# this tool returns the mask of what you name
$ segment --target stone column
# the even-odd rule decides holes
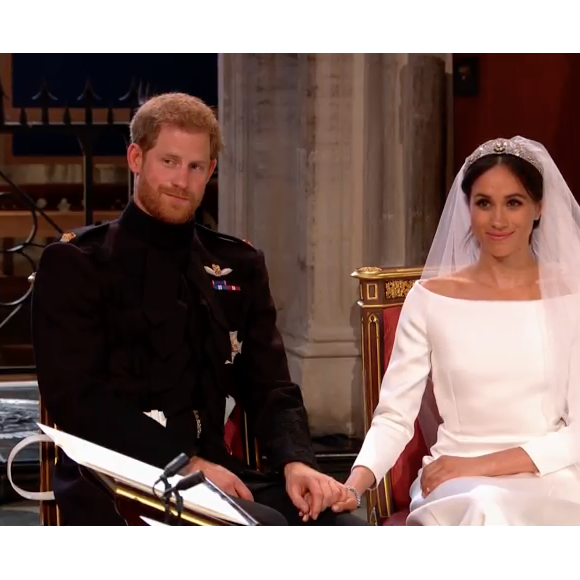
[[[438,220],[445,179],[445,65],[440,55],[290,54],[221,54],[219,61],[220,83],[219,117],[224,129],[227,148],[219,162],[219,230],[249,239],[265,251],[282,332],[287,348],[293,379],[301,385],[315,434],[362,434],[361,377],[356,283],[349,274],[360,265],[413,265],[423,260]]]

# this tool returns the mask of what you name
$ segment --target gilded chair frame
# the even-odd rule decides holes
[[[384,373],[384,340],[383,309],[401,306],[416,280],[420,278],[422,271],[421,267],[401,268],[361,267],[350,275],[359,281],[359,299],[357,303],[360,309],[364,427],[365,434],[370,426],[374,411],[378,403],[381,384]],[[378,525],[393,514],[395,509],[389,472],[376,488],[367,492],[367,517],[369,524]]]

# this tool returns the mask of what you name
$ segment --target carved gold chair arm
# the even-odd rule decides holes
[[[385,330],[384,326],[385,311],[391,308],[400,308],[413,284],[420,278],[422,271],[421,267],[401,268],[361,267],[350,275],[359,281],[359,298],[358,302],[361,324],[361,343],[364,425],[364,432],[368,432],[374,411],[378,403],[380,388],[385,367]],[[367,517],[370,524],[378,525],[392,515],[395,509],[389,473],[374,490],[367,493]]]

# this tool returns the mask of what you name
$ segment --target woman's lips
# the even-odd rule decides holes
[[[487,236],[490,238],[495,241],[502,241],[506,239],[511,236],[513,232],[509,233],[504,233],[500,234],[496,233],[489,233],[488,231]]]

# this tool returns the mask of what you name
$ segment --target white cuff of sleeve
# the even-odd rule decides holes
[[[538,470],[538,475],[543,476],[567,467],[574,463],[570,448],[572,434],[565,427],[566,431],[555,432],[532,440],[520,446],[529,456]]]

